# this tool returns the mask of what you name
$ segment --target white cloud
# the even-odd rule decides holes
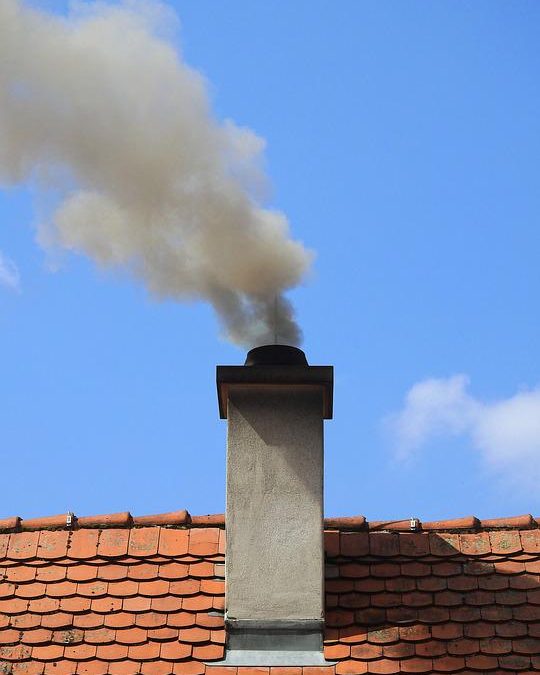
[[[455,375],[449,378],[427,379],[415,384],[407,393],[401,410],[389,418],[389,425],[396,441],[397,454],[401,458],[408,457],[437,437],[461,436],[479,453],[488,467],[499,472],[511,481],[517,478],[526,483],[532,484],[540,480],[540,388],[520,392],[511,397],[494,402],[484,402],[471,395],[468,390],[469,380],[465,375]]]
[[[0,285],[1,285],[15,291],[20,290],[20,276],[18,268],[14,262],[0,252]]]

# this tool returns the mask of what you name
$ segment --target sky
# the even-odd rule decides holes
[[[373,520],[414,517],[429,521],[473,514],[481,518],[540,513],[540,319],[538,304],[540,289],[540,41],[540,5],[534,0],[340,2],[168,2],[179,20],[168,36],[188,64],[205,78],[215,119],[249,128],[266,141],[264,165],[271,188],[264,205],[287,215],[292,237],[316,254],[310,273],[287,296],[295,306],[309,363],[335,366],[334,419],[325,423],[325,511],[328,516],[362,514]],[[243,364],[245,350],[227,341],[209,303],[156,300],[139,280],[119,269],[104,268],[86,256],[43,244],[38,235],[40,220],[55,207],[59,195],[26,178],[0,188],[0,448],[3,480],[0,515],[29,517],[74,511],[79,516],[127,510],[139,516],[186,508],[194,515],[224,511],[225,423],[218,416],[215,382],[216,364]],[[34,0],[33,7],[61,16],[68,12],[65,2]]]

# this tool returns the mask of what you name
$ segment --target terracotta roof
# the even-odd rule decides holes
[[[191,517],[185,511],[139,518],[127,513],[76,519],[73,515],[27,520],[13,518],[0,521],[0,674],[172,675],[225,675],[317,675],[375,673],[540,672],[540,528],[531,516],[483,521],[473,518],[420,524],[416,519],[367,523],[363,517],[326,520],[327,590],[325,656],[338,662],[334,668],[226,669],[205,666],[204,662],[221,659],[224,652],[224,542],[223,515]]]
[[[161,514],[141,516],[133,516],[128,512],[79,517],[72,513],[29,519],[14,516],[0,519],[0,533],[41,530],[101,528],[125,528],[147,526],[173,526],[204,527],[213,526],[223,528],[225,524],[225,514],[216,514],[192,516],[185,510]],[[535,529],[540,527],[540,518],[534,518],[530,513],[506,518],[480,519],[475,516],[469,516],[453,519],[423,522],[418,518],[378,521],[369,521],[362,515],[346,517],[336,517],[324,518],[325,529],[336,529],[350,531],[472,531],[503,529]]]

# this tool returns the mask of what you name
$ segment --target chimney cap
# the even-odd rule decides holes
[[[227,406],[229,391],[235,388],[268,388],[283,387],[297,390],[302,389],[320,390],[321,394],[322,406],[322,415],[324,419],[332,419],[333,397],[333,366],[310,366],[303,351],[295,347],[283,345],[267,345],[249,350],[244,366],[217,366],[216,376],[219,410],[221,419],[227,419]]]
[[[287,366],[291,365],[304,366],[308,366],[307,358],[302,350],[293,346],[278,344],[269,344],[251,349],[247,354],[244,366],[280,365]]]

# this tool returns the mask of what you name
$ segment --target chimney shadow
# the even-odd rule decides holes
[[[275,473],[269,476],[269,480],[280,475],[281,470],[292,474],[302,485],[313,500],[320,501],[321,483],[312,479],[320,472],[323,461],[323,421],[321,413],[321,394],[316,391],[305,391],[273,392],[265,391],[261,398],[261,407],[257,405],[250,406],[243,404],[239,413],[263,442],[268,452],[273,454],[275,462]],[[279,414],[260,414],[263,406],[279,410]],[[310,421],[307,425],[301,423],[302,418]],[[298,451],[291,451],[295,446]],[[311,440],[311,453],[309,446]]]
[[[532,661],[540,652],[540,536],[524,551],[518,530],[461,533],[349,532],[327,531],[326,536],[327,557],[325,655],[329,659],[354,659],[361,662],[410,660],[415,672],[452,672],[467,669],[483,671],[502,669],[517,671],[535,667]],[[393,670],[378,670],[376,665],[373,672],[398,672]]]

